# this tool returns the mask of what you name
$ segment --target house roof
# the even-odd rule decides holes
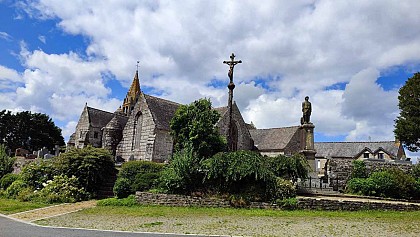
[[[392,156],[393,158],[397,157],[399,146],[393,141],[381,141],[377,142],[315,142],[316,157],[336,157],[349,158],[353,158],[358,155],[362,151],[366,150],[371,151],[377,151],[380,147],[385,152]]]
[[[113,118],[114,114],[110,112],[105,111],[90,107],[86,107],[87,109],[90,124],[94,127],[101,128],[105,127],[109,121]]]
[[[155,123],[158,129],[161,129],[169,131],[170,129],[170,122],[176,111],[180,105],[178,103],[167,100],[152,96],[144,94],[144,96],[146,100],[147,105],[151,112]]]
[[[250,133],[256,147],[260,150],[281,150],[285,149],[285,148],[299,128],[299,126],[294,126],[292,127],[273,128],[267,129],[253,129],[249,130]]]

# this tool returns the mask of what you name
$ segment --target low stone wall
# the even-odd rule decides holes
[[[345,210],[349,211],[366,210],[383,210],[406,211],[420,210],[420,205],[411,203],[373,202],[351,201],[324,199],[309,197],[303,197],[298,199],[297,209],[320,210]],[[178,195],[168,194],[157,194],[142,192],[136,192],[136,198],[139,203],[145,205],[160,205],[165,206],[188,207],[221,207],[225,208],[232,207],[229,201],[216,198],[207,198]],[[287,208],[275,204],[260,202],[251,202],[246,208],[271,209],[287,209]]]
[[[330,177],[330,183],[335,185],[338,180],[338,185],[341,189],[345,187],[346,184],[349,179],[353,169],[353,159],[329,159]],[[398,168],[406,172],[410,172],[412,168],[412,164],[398,163],[390,162],[370,161],[366,160],[365,162],[367,170],[369,174],[376,171],[380,171],[384,169]]]
[[[168,206],[189,207],[193,206],[206,207],[230,207],[230,202],[222,199],[197,197],[169,194],[158,194],[143,192],[136,192],[136,198],[138,203],[148,205],[159,205]]]

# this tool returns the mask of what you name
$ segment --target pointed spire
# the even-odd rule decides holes
[[[122,108],[122,112],[127,115],[131,112],[134,107],[135,102],[136,104],[137,99],[141,92],[139,79],[138,70],[138,65],[139,61],[137,61],[137,69],[134,76],[133,81],[128,91],[124,100]]]

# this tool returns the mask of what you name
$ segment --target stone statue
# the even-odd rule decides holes
[[[306,95],[305,100],[302,104],[302,109],[303,115],[301,119],[301,124],[309,124],[310,122],[310,117],[312,109],[311,107],[311,103],[309,101],[309,96],[307,96]]]

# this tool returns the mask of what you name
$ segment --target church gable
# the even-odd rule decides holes
[[[153,150],[154,145],[156,124],[155,123],[151,112],[147,104],[144,94],[141,94],[138,100],[130,114],[127,122],[124,128],[123,133],[123,137],[117,149],[117,155],[126,160],[132,160],[130,159],[141,160],[152,160],[153,156]]]
[[[254,143],[251,137],[251,135],[248,129],[248,125],[245,122],[236,103],[233,103],[232,112],[232,130],[231,128],[232,137],[235,149],[233,150],[252,150],[254,146]],[[228,107],[221,107],[219,108],[215,108],[216,112],[217,110],[221,116],[216,126],[219,128],[219,132],[222,136],[227,137],[229,129],[229,111]]]

